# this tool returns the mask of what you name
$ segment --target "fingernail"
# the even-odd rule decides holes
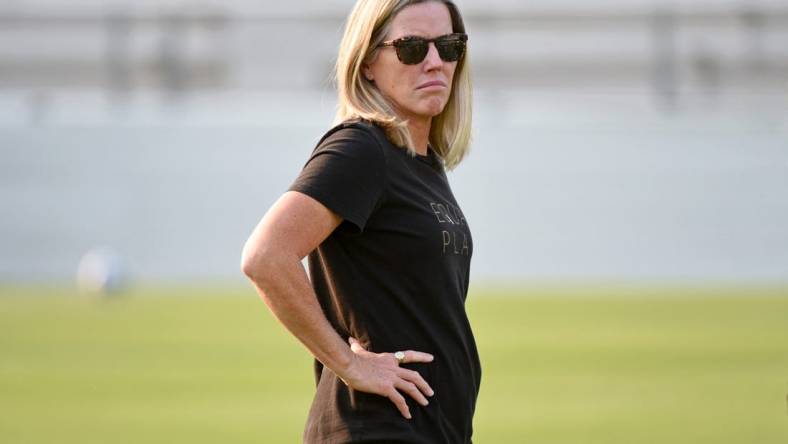
[[[428,394],[429,396],[433,396],[434,395],[434,391],[432,390],[430,390]]]

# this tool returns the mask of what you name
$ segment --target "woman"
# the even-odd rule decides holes
[[[471,443],[473,412],[480,386],[481,370],[475,342],[464,308],[468,286],[472,241],[467,222],[452,194],[444,172],[461,162],[469,146],[471,114],[465,28],[457,7],[449,0],[359,0],[349,17],[337,60],[338,124],[322,137],[297,179],[263,217],[244,247],[242,268],[274,315],[314,354],[317,389],[304,432],[304,443],[387,442],[434,443]],[[308,254],[309,278],[300,262]]]

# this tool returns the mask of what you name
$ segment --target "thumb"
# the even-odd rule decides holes
[[[354,352],[364,351],[365,350],[363,346],[358,342],[358,340],[352,337],[349,337],[348,340],[349,341],[351,350]]]

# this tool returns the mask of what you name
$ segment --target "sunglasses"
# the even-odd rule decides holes
[[[459,60],[464,54],[468,37],[465,33],[452,33],[431,39],[427,39],[416,36],[407,36],[393,40],[381,43],[378,47],[382,47],[393,46],[396,50],[397,57],[403,64],[410,65],[419,64],[425,59],[429,49],[429,43],[434,42],[439,55],[442,60],[446,62],[454,62]]]

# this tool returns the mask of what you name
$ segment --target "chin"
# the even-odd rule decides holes
[[[410,116],[411,118],[426,119],[432,118],[442,113],[448,101],[441,97],[430,97],[430,98],[413,103],[408,106],[397,107],[402,111],[401,115]]]
[[[446,100],[431,100],[419,109],[419,113],[425,116],[432,117],[439,115],[444,109],[446,105]]]
[[[420,119],[431,119],[439,115],[440,115],[443,110],[444,109],[438,109],[440,110],[421,111],[414,113],[410,114],[414,117],[416,117]]]

